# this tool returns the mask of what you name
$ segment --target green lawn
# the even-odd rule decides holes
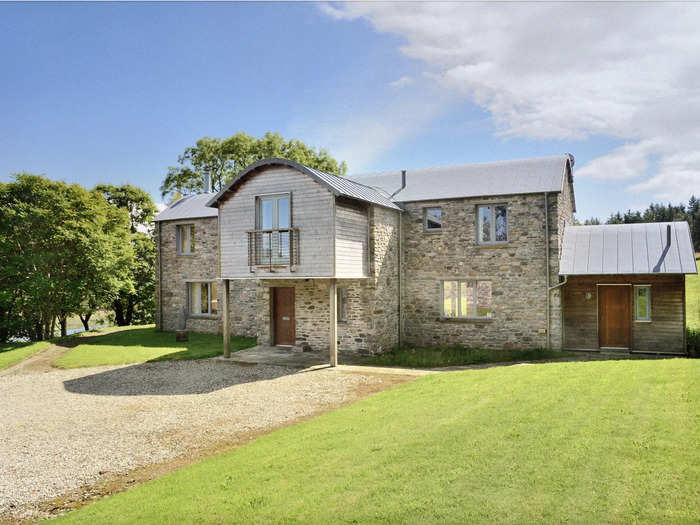
[[[433,374],[314,419],[283,429],[224,455],[217,456],[103,500],[60,518],[59,523],[161,524],[306,523],[697,523],[699,511],[700,461],[700,360],[666,359],[539,364]]]
[[[503,362],[547,360],[565,357],[575,354],[554,350],[500,350],[496,349],[492,350],[476,349],[457,347],[434,347],[432,348],[403,348],[368,358],[368,364],[388,366],[427,367],[429,368]]]
[[[8,367],[32,355],[49,347],[52,343],[45,341],[40,342],[26,343],[0,343],[0,370]]]
[[[691,275],[686,275],[686,324],[690,329],[700,330],[700,274],[695,274]],[[696,261],[700,267],[700,256],[696,256]]]
[[[127,327],[101,335],[85,334],[85,341],[68,351],[53,364],[60,368],[69,368],[136,363],[150,361],[183,360],[213,357],[222,353],[222,339],[220,335],[190,333],[188,342],[175,343],[175,334],[171,332],[158,332],[152,324],[147,326]],[[231,350],[235,351],[255,345],[255,339],[247,337],[231,337]]]

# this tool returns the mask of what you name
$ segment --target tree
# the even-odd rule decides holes
[[[339,163],[324,149],[315,149],[296,139],[287,140],[277,133],[267,133],[260,139],[242,132],[225,139],[206,137],[198,140],[195,146],[188,147],[183,154],[178,157],[178,165],[169,167],[168,172],[160,188],[163,198],[171,197],[177,194],[190,194],[204,191],[204,172],[210,173],[212,188],[218,191],[240,171],[257,160],[272,157],[283,157],[319,169],[339,175],[344,175],[348,169],[344,161]]]
[[[156,249],[150,226],[157,210],[149,194],[142,189],[129,185],[116,186],[110,185],[97,185],[96,190],[101,192],[107,201],[117,209],[127,211],[129,218],[129,237],[135,257],[128,269],[130,286],[122,288],[109,304],[115,314],[115,321],[118,326],[126,326],[135,322],[143,324],[153,322],[155,314],[154,296],[155,292],[155,271]]]
[[[41,176],[23,173],[14,176],[14,181],[0,186],[0,263],[0,335],[5,339],[14,336],[24,336],[39,340],[52,337],[56,321],[60,322],[62,335],[66,335],[66,321],[68,316],[80,312],[87,296],[103,297],[113,295],[130,283],[125,269],[132,265],[133,251],[128,236],[128,217],[125,212],[109,205],[100,193],[86,190],[80,186],[57,182]]]

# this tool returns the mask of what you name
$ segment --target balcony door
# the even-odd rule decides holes
[[[291,210],[289,194],[258,196],[258,204],[256,224],[256,229],[260,231],[257,241],[259,259],[258,264],[264,264],[268,262],[275,264],[289,264],[290,254],[290,234],[288,230],[291,226]]]

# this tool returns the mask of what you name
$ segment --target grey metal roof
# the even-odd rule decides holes
[[[664,223],[647,223],[565,227],[559,275],[633,274],[695,274],[697,270],[688,222],[666,222]]]
[[[562,191],[565,180],[564,176],[567,171],[567,162],[573,164],[573,157],[566,155],[559,156],[470,164],[466,165],[420,169],[408,169],[406,176],[406,188],[396,194],[392,200],[402,202],[447,199],[452,198]],[[385,191],[390,195],[401,187],[401,170],[387,172],[352,175],[348,179]]]
[[[282,158],[269,158],[255,162],[242,171],[227,185],[207,202],[207,206],[216,207],[219,200],[252,172],[265,166],[278,165],[288,166],[308,175],[325,186],[336,195],[368,202],[392,209],[401,210],[401,208],[379,189],[373,188],[349,179],[345,177],[341,177]]]
[[[162,221],[199,218],[218,217],[218,209],[212,208],[206,205],[212,196],[211,192],[201,194],[184,196],[162,211],[155,217],[154,222]]]

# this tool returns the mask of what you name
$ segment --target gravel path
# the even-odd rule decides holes
[[[123,366],[61,370],[48,368],[47,354],[0,373],[0,520],[46,516],[39,504],[97,482],[102,478],[130,471],[138,467],[196,454],[219,443],[243,442],[246,438],[335,407],[409,379],[384,374],[352,373],[329,369],[305,371],[269,365],[243,366],[209,360],[150,363]]]

